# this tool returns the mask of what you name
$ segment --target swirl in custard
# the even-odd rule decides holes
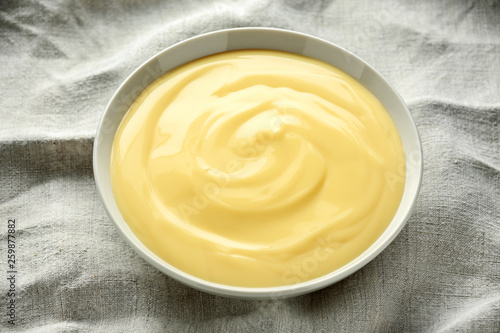
[[[139,97],[123,119],[114,140],[111,161],[111,174],[114,195],[122,216],[144,245],[166,262],[191,275],[210,281],[228,285],[248,287],[266,287],[292,284],[316,278],[342,267],[368,249],[389,225],[399,206],[405,183],[405,156],[397,130],[382,104],[356,80],[333,66],[307,57],[275,51],[259,50],[242,50],[223,53],[196,60],[171,71],[149,86]]]

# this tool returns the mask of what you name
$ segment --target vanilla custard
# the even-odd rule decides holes
[[[397,211],[403,194],[405,178],[405,156],[398,133],[389,115],[380,102],[355,79],[329,64],[299,55],[267,50],[242,50],[217,54],[196,60],[170,71],[147,88],[134,103],[122,121],[114,140],[111,159],[111,180],[117,204],[124,219],[143,244],[167,263],[195,277],[220,284],[247,287],[267,287],[293,284],[319,277],[339,269],[366,251],[386,229]]]

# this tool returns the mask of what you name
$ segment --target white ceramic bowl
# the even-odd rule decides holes
[[[423,160],[420,139],[408,108],[393,87],[376,71],[361,59],[342,48],[324,40],[305,34],[284,30],[269,28],[237,28],[212,32],[188,39],[170,47],[151,58],[131,74],[118,89],[109,103],[99,125],[94,144],[93,160],[96,185],[108,214],[124,238],[144,259],[169,276],[189,286],[211,293],[223,296],[242,298],[277,298],[293,296],[311,292],[335,283],[360,269],[386,248],[404,226],[416,201],[422,179]],[[324,276],[312,280],[289,286],[262,288],[249,288],[229,286],[210,282],[190,275],[168,264],[143,245],[130,229],[122,217],[113,196],[109,172],[111,149],[117,127],[133,102],[146,87],[169,70],[198,58],[217,53],[240,49],[269,49],[290,52],[318,59],[336,66],[358,80],[381,101],[389,113],[399,132],[406,155],[406,181],[402,201],[391,223],[382,235],[361,255],[345,266]]]

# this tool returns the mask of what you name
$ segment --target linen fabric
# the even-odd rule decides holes
[[[431,1],[310,1],[302,0],[188,1],[4,0],[0,1],[0,266],[0,331],[45,332],[500,332],[500,154],[499,133],[500,111],[500,2],[491,0]],[[277,27],[311,34],[342,46],[364,59],[388,79],[407,103],[421,135],[425,164],[422,188],[415,209],[405,228],[390,246],[365,267],[339,283],[313,293],[284,300],[252,301],[217,297],[180,284],[151,267],[124,242],[106,214],[96,190],[92,169],[92,148],[97,126],[108,101],[121,83],[134,69],[158,52],[186,38],[219,29],[251,26]],[[16,240],[15,325],[9,324],[8,226],[8,219],[15,220]]]

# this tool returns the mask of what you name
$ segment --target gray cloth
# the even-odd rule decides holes
[[[500,2],[492,0],[472,1],[309,1],[301,0],[188,1],[4,0],[0,2],[0,238],[0,331],[51,332],[334,332],[500,332],[500,157],[499,134],[500,110]],[[355,274],[334,285],[314,293],[285,300],[250,301],[221,298],[191,289],[164,275],[145,262],[122,240],[103,208],[95,188],[92,171],[92,145],[97,125],[109,99],[122,81],[144,61],[165,48],[188,37],[215,30],[243,26],[271,26],[313,34],[347,48],[375,67],[389,80],[407,102],[421,135],[425,159],[424,180],[416,208],[404,230],[382,254]],[[16,220],[16,325],[8,325],[7,220]]]

